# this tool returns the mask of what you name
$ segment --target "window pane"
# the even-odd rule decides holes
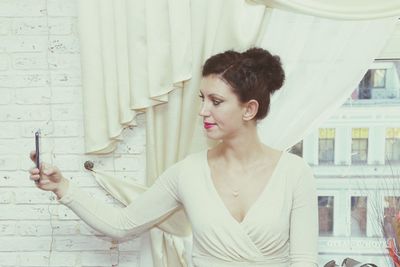
[[[366,232],[367,212],[367,197],[351,197],[351,235],[354,236],[366,236]]]
[[[400,202],[400,197],[392,196],[388,196],[384,198],[384,214],[383,219],[384,217],[384,222],[385,236],[388,237],[387,233],[391,233],[393,231],[392,226],[392,222],[395,218],[396,220],[396,216],[399,212]]]
[[[373,87],[385,87],[386,70],[384,69],[377,69],[373,70]]]
[[[400,128],[387,128],[386,131],[385,152],[385,162],[389,164],[396,163],[400,163]]]
[[[396,139],[393,143],[393,147],[392,145],[393,151],[391,160],[394,161],[400,161],[400,139]]]
[[[330,140],[327,142],[326,141],[326,146],[329,151],[333,151],[334,146],[334,142],[333,141],[335,140],[332,139]]]
[[[399,211],[400,205],[400,197],[394,196],[386,196],[384,199],[384,216],[392,216],[392,217],[396,216],[397,212]]]
[[[368,139],[361,139],[357,138],[352,140],[352,163],[365,163],[367,162],[368,150]]]
[[[393,155],[393,144],[394,140],[392,139],[386,139],[385,148],[386,161],[390,161],[392,159]]]
[[[324,139],[334,139],[335,137],[335,128],[320,128],[319,131],[319,138]]]
[[[352,138],[355,139],[367,139],[369,135],[369,129],[367,128],[353,128],[352,131]]]
[[[333,235],[333,217],[334,201],[334,197],[332,196],[319,196],[318,198],[319,212],[319,233],[320,235],[329,236]]]
[[[386,138],[399,138],[400,140],[400,128],[387,128],[386,131]]]
[[[363,151],[365,151],[367,147],[367,142],[366,141],[368,140],[360,140],[359,145],[359,149]]]
[[[301,157],[303,156],[303,141],[301,141],[299,142],[290,148],[289,152],[297,155]]]
[[[352,149],[354,153],[354,151],[358,152],[359,150],[360,145],[359,143],[359,139],[353,139],[352,142]]]
[[[334,139],[320,139],[319,142],[319,163],[333,163],[334,161]]]
[[[360,161],[365,162],[367,161],[367,152],[365,151],[360,151]]]
[[[370,99],[371,97],[371,90],[372,84],[371,86],[372,75],[371,70],[368,70],[361,81],[359,85],[358,96],[359,99]]]
[[[394,162],[400,162],[400,139],[396,138],[389,138],[391,139],[386,139],[385,150],[386,157],[385,159],[387,163]]]

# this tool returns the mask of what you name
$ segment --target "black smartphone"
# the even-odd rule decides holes
[[[35,143],[36,155],[35,159],[36,167],[39,168],[40,166],[40,132],[39,130],[35,132]]]

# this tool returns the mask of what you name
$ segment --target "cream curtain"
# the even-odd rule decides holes
[[[359,20],[372,19],[388,17],[399,16],[400,12],[400,1],[396,0],[334,0],[336,1],[328,0],[247,0],[249,3],[260,4],[279,9],[299,13],[326,18],[338,19]]]
[[[218,0],[176,0],[126,1],[87,0],[79,2],[79,19],[81,48],[86,152],[91,153],[109,153],[118,145],[122,128],[135,124],[136,113],[145,111],[147,120],[147,174],[149,186],[169,166],[189,153],[207,147],[206,141],[202,136],[201,121],[197,115],[199,104],[197,96],[201,65],[210,55],[229,49],[242,50],[255,45],[264,47],[281,56],[287,76],[287,81],[283,89],[273,97],[270,116],[259,125],[263,141],[277,148],[284,149],[292,145],[330,114],[332,110],[345,99],[379,51],[393,28],[396,19],[391,18],[368,21],[341,21],[324,19],[266,8],[262,5],[249,5],[246,1]],[[179,211],[150,232],[151,240],[152,258],[142,259],[142,266],[188,266],[184,256],[190,256],[190,236],[185,239],[176,236],[186,236],[190,231],[183,211]],[[134,184],[126,185],[119,180],[100,173],[98,182],[118,199],[126,199],[130,203],[144,188]],[[313,103],[309,99],[319,99]]]
[[[95,0],[79,1],[79,29],[81,56],[86,152],[91,153],[107,153],[114,150],[120,138],[123,128],[134,125],[136,114],[151,106],[163,103],[168,101],[168,93],[174,89],[174,84],[187,80],[191,77],[191,54],[190,9],[189,0],[181,0],[159,1],[153,0],[143,1],[133,0],[125,1]]]
[[[104,0],[79,1],[79,30],[80,40],[85,129],[85,144],[87,153],[108,153],[114,150],[121,138],[121,132],[125,127],[134,126],[137,112],[143,112],[146,108],[168,101],[168,93],[176,88],[182,88],[182,83],[192,77],[194,55],[207,53],[212,40],[208,40],[200,51],[193,48],[198,44],[193,41],[198,36],[203,36],[205,32],[194,32],[196,22],[193,18],[198,14],[193,8],[197,1],[183,0],[116,1]],[[350,1],[342,0],[333,2],[328,0],[289,1],[285,0],[248,0],[248,2],[262,5],[245,5],[246,10],[255,10],[268,12],[264,5],[324,17],[352,19],[367,19],[400,15],[400,2],[396,0],[354,0]],[[267,25],[257,23],[259,16],[251,17],[245,25],[251,24],[251,28],[244,29],[236,22],[244,19],[239,18],[233,22],[228,32],[221,33],[226,37],[240,30],[250,30],[249,36]],[[243,7],[244,3],[238,0],[227,2],[216,0],[218,6],[223,2],[224,9],[219,11],[211,10],[212,1],[202,1],[210,7],[206,15],[220,12],[228,15],[232,6]],[[211,26],[215,21],[203,21],[203,30],[208,27],[207,35],[219,30]],[[231,47],[240,48],[238,44],[247,43],[240,40],[231,40]],[[213,48],[218,47],[217,42]]]
[[[333,20],[293,13],[288,11],[274,10],[266,31],[260,45],[281,56],[285,66],[286,80],[282,90],[272,97],[272,105],[268,117],[259,124],[259,129],[263,142],[280,149],[286,149],[301,140],[331,115],[351,94],[373,61],[379,54],[394,30],[396,25],[396,17],[373,20],[352,21],[346,20]]]

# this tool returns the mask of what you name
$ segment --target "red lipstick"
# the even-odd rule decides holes
[[[210,123],[204,122],[204,127],[205,129],[209,129],[216,125],[215,123]]]

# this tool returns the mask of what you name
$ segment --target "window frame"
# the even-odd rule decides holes
[[[321,128],[319,129],[318,142],[318,165],[331,165],[335,164],[335,149],[336,141],[335,143],[336,135],[336,129],[331,127],[332,128]],[[326,145],[328,142],[332,142],[331,147],[332,147],[331,151],[326,149],[323,151],[329,155],[329,159],[322,158],[321,156],[322,152],[321,147],[322,147],[321,143],[326,144],[325,148],[329,146]]]

